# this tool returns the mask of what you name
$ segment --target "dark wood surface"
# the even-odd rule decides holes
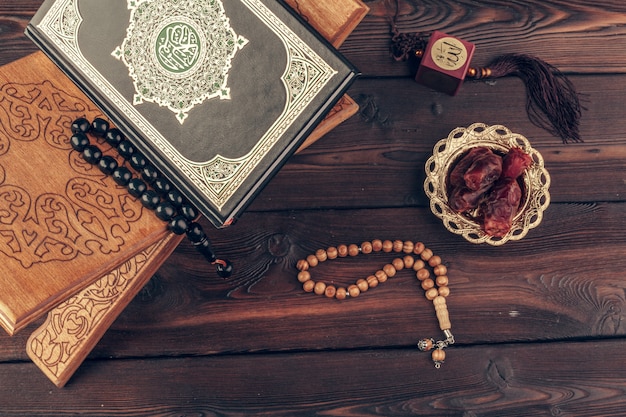
[[[626,5],[621,1],[442,1],[402,1],[399,26],[402,31],[443,30],[476,43],[475,65],[508,51],[538,55],[566,72],[583,96],[586,109],[580,126],[584,143],[566,144],[530,123],[524,109],[524,87],[517,78],[466,83],[457,97],[445,96],[413,83],[406,65],[389,60],[387,15],[392,12],[383,1],[368,1],[371,12],[340,49],[364,74],[348,92],[361,106],[360,113],[289,161],[234,227],[210,233],[218,252],[234,262],[237,270],[231,280],[221,281],[184,241],[114,324],[64,389],[55,388],[24,353],[29,327],[14,337],[0,334],[0,416],[80,415],[119,416],[239,416],[246,415],[437,416],[622,416],[626,405],[626,237],[626,111],[623,106],[626,87]],[[502,124],[526,136],[543,155],[552,179],[551,204],[542,223],[522,240],[497,247],[474,245],[448,232],[431,213],[422,188],[424,165],[435,143],[454,128],[475,122]],[[456,341],[441,369],[434,369],[428,355],[414,348],[418,338],[438,335],[433,310],[413,276],[404,273],[358,298],[342,302],[304,293],[296,280],[295,261],[319,248],[342,243],[357,243],[375,238],[423,241],[442,257],[449,270],[451,294],[448,303]],[[42,1],[6,0],[0,3],[0,64],[5,64],[37,50],[21,33]],[[316,273],[352,281],[379,268],[385,257],[371,256],[327,264]]]

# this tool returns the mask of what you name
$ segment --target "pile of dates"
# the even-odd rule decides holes
[[[482,229],[487,235],[495,237],[502,237],[510,231],[513,219],[517,213],[521,202],[522,192],[518,179],[533,162],[532,158],[520,148],[514,147],[502,156],[485,147],[473,147],[468,153],[463,156],[450,173],[448,180],[448,204],[453,211],[460,213],[469,214],[481,223]]]

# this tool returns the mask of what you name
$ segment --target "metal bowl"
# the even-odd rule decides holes
[[[502,245],[510,240],[518,240],[524,237],[529,230],[539,225],[550,202],[549,188],[550,184],[550,177],[544,166],[544,160],[540,153],[533,149],[526,137],[511,132],[508,128],[498,125],[489,126],[481,123],[476,123],[466,128],[457,128],[450,132],[448,137],[439,141],[434,147],[433,154],[428,160],[425,166],[426,176],[424,187],[426,194],[429,198],[432,212],[442,220],[446,229],[455,234],[461,235],[467,240],[475,244],[485,243],[496,246]],[[457,213],[448,206],[448,177],[455,164],[471,149],[476,147],[488,147],[495,153],[504,155],[513,147],[519,147],[532,157],[533,163],[524,173],[521,179],[522,197],[518,211],[514,218],[511,230],[502,237],[489,236],[483,230],[477,218],[477,213]]]

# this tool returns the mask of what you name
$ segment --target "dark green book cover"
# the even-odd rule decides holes
[[[342,95],[356,76],[356,71],[347,61],[281,3],[273,0],[46,0],[25,32],[111,119],[158,168],[219,228],[236,218]]]

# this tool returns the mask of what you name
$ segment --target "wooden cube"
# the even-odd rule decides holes
[[[436,30],[432,35],[421,59],[420,65],[415,78],[418,83],[453,96],[456,95],[468,71],[475,48],[474,44],[446,34]]]

